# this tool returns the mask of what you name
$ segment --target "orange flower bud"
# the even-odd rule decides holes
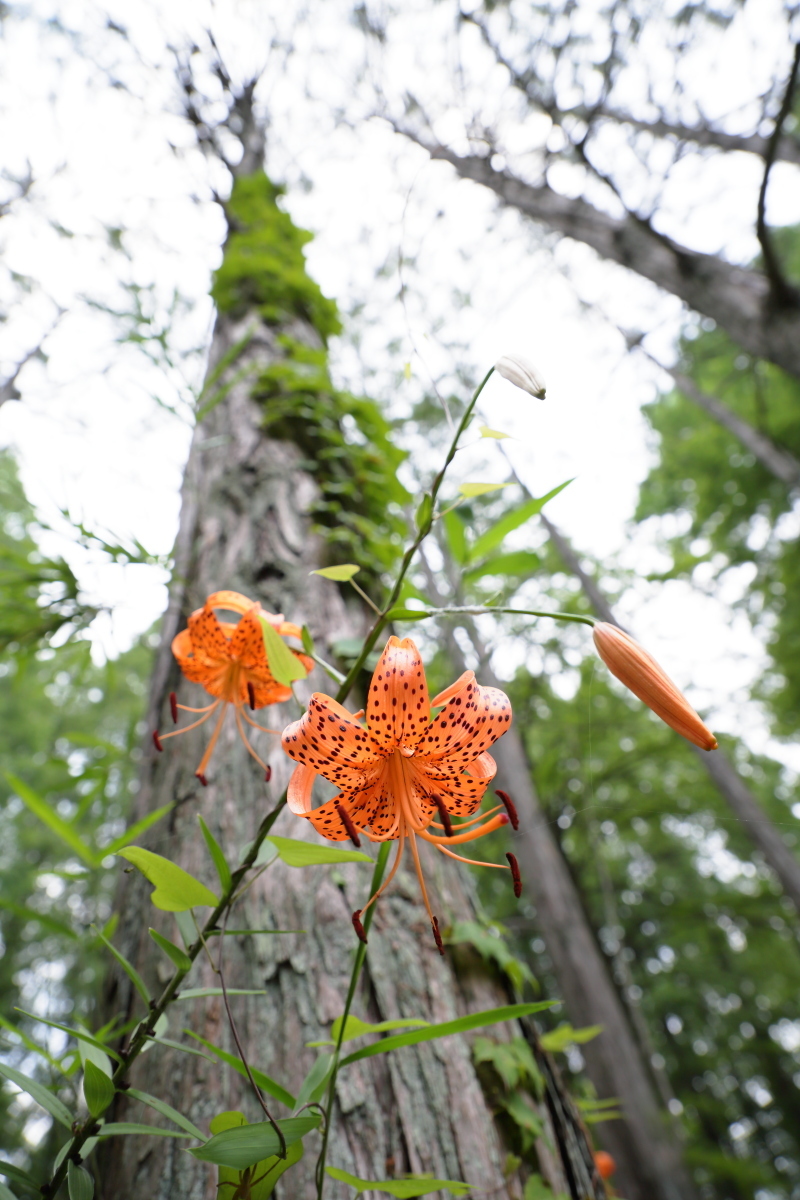
[[[601,658],[612,673],[668,725],[692,743],[707,751],[717,748],[717,740],[680,691],[655,660],[634,640],[616,626],[601,622],[594,625],[593,636],[595,645]]]
[[[616,1162],[610,1154],[602,1150],[594,1153],[594,1160],[598,1173],[604,1181],[608,1179],[616,1172]]]

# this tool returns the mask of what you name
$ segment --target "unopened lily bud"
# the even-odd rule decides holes
[[[540,399],[544,399],[546,394],[546,385],[530,361],[520,355],[506,355],[499,358],[495,364],[495,370],[514,385]]]
[[[593,632],[594,643],[601,658],[612,673],[668,725],[692,743],[705,750],[715,749],[719,743],[677,687],[658,664],[638,643],[617,627],[608,623],[596,623]]]

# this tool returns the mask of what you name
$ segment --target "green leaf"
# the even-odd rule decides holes
[[[290,1109],[295,1108],[295,1097],[278,1083],[263,1072],[251,1066],[251,1070],[253,1077],[260,1088]],[[238,1057],[220,1049],[200,1035],[187,1029],[183,1031],[210,1050],[216,1057],[230,1066],[246,1079],[247,1072],[242,1062]],[[178,1044],[178,1048],[187,1049]]]
[[[214,836],[211,832],[201,814],[198,814],[198,820],[206,843],[219,877],[223,892],[227,892],[230,887],[232,880],[231,872],[222,850]]]
[[[97,1136],[103,1138],[125,1135],[148,1135],[186,1139],[192,1136],[187,1133],[175,1131],[145,1124],[126,1122],[105,1124],[101,1127]]]
[[[50,1054],[47,1050],[32,1039],[21,1029],[0,1015],[0,1027],[5,1029],[17,1036],[25,1047],[30,1051],[42,1057],[52,1066],[57,1070],[62,1070],[61,1062]]]
[[[538,554],[532,551],[521,550],[492,557],[465,572],[463,577],[465,582],[475,582],[485,576],[494,576],[513,575],[529,577],[535,573],[541,566],[541,560]]]
[[[126,1092],[126,1096],[136,1099],[171,1120],[181,1128],[200,1141],[205,1141],[205,1134],[190,1120],[167,1103],[140,1090],[130,1087]]]
[[[84,1074],[83,1087],[85,1100],[90,1113],[95,1117],[99,1117],[108,1107],[113,1100],[115,1093],[115,1088],[111,1080],[105,1072],[91,1060],[87,1060],[84,1065]]]
[[[507,1091],[512,1092],[521,1085],[539,1094],[542,1081],[532,1050],[524,1038],[513,1038],[507,1042],[500,1042],[486,1037],[478,1036],[472,1046],[473,1060],[477,1063],[490,1062],[501,1078]]]
[[[359,572],[360,568],[354,564],[343,564],[311,571],[310,575],[318,575],[329,580],[339,582],[346,582],[350,580]]]
[[[188,1151],[198,1160],[242,1170],[264,1158],[277,1154],[281,1148],[277,1133],[269,1122],[260,1122],[228,1129],[213,1136],[204,1146]],[[320,1115],[315,1115],[289,1118],[278,1122],[285,1139],[287,1146],[293,1145],[320,1124]]]
[[[366,862],[374,865],[374,860],[368,855],[362,852],[353,850],[340,850],[328,845],[322,846],[284,837],[270,836],[266,840],[276,847],[279,856],[288,866],[299,867],[329,863]]]
[[[341,1061],[342,1066],[378,1054],[385,1053],[407,1046],[429,1041],[493,1024],[533,1014],[551,1007],[556,1001],[541,1002],[512,1005],[483,1011],[450,1021],[432,1025],[420,1030],[383,1039],[353,1052]]]
[[[0,1175],[4,1175],[13,1180],[26,1186],[38,1194],[40,1189],[39,1186],[29,1174],[20,1168],[6,1161],[0,1160]]]
[[[305,652],[309,655],[313,655],[315,652],[315,647],[314,642],[307,625],[303,624],[301,631],[301,641]]]
[[[174,912],[175,920],[182,938],[185,948],[189,948],[196,939],[198,930],[193,918],[192,912],[188,910]]]
[[[17,1200],[17,1198],[11,1190],[4,1184],[0,1181],[0,1200]]]
[[[206,1061],[213,1062],[213,1059],[192,1047],[187,1046],[173,1040],[160,1036],[147,1038],[150,1046],[154,1044],[162,1045],[182,1052],[204,1058]]]
[[[67,1169],[67,1177],[69,1200],[92,1200],[94,1193],[94,1182],[92,1177],[86,1169],[69,1159]]]
[[[211,988],[192,988],[180,991],[178,995],[173,998],[176,1000],[186,1000],[224,995],[222,988]],[[265,990],[245,989],[228,988],[226,993],[230,996],[235,995],[263,995],[267,994]]]
[[[482,438],[487,438],[499,440],[503,440],[511,437],[508,434],[492,429],[485,425],[480,425],[479,430]]]
[[[468,554],[464,523],[455,511],[450,511],[443,514],[442,522],[445,532],[447,543],[454,560],[461,566],[466,562]]]
[[[256,1182],[250,1184],[249,1200],[268,1200],[282,1174],[301,1159],[303,1155],[303,1141],[298,1141],[287,1149],[287,1157],[282,1160],[275,1155],[256,1163],[251,1169],[251,1176]],[[219,1114],[209,1122],[211,1134],[218,1134],[228,1129],[248,1124],[242,1113],[232,1111]],[[234,1193],[223,1192],[222,1188],[230,1184],[234,1190],[242,1181],[242,1172],[221,1165],[218,1172],[218,1193],[220,1197],[230,1196]]]
[[[288,686],[294,681],[306,678],[307,670],[271,624],[260,615],[266,654],[271,674],[278,683]]]
[[[176,864],[165,858],[143,848],[130,846],[116,853],[134,864],[156,888],[151,895],[151,902],[162,911],[181,912],[195,906],[217,907],[218,898],[204,885]]]
[[[107,937],[94,926],[92,927],[96,934],[111,953],[131,980],[145,1004],[149,1008],[150,997],[145,984],[138,972],[121,952],[116,949]]]
[[[326,1167],[326,1173],[336,1180],[347,1184],[357,1189],[358,1196],[367,1191],[377,1191],[405,1200],[426,1195],[438,1191],[445,1191],[454,1196],[465,1196],[471,1189],[471,1185],[456,1181],[436,1179],[428,1175],[408,1176],[402,1179],[378,1181],[364,1180],[336,1167]]]
[[[73,1118],[71,1113],[58,1097],[40,1083],[27,1077],[12,1067],[0,1062],[0,1074],[29,1095],[52,1116],[67,1128],[71,1129]]]
[[[577,1100],[577,1105],[586,1124],[596,1124],[604,1121],[622,1119],[619,1099],[615,1097],[602,1100],[590,1099]]]
[[[105,1044],[84,1030],[67,1026],[36,1015],[21,1009],[15,1009],[19,1012],[33,1020],[57,1029],[71,1036],[92,1046],[115,1059],[121,1061],[121,1056]]]
[[[5,777],[18,796],[34,814],[72,850],[90,866],[96,866],[98,862],[97,856],[83,841],[71,825],[65,821],[34,791],[26,784],[15,776],[6,772]]]
[[[526,1182],[525,1188],[523,1196],[523,1200],[569,1200],[567,1193],[561,1192],[555,1195],[551,1188],[545,1183],[540,1174],[536,1173],[530,1176]]]
[[[4,909],[26,921],[32,921],[40,924],[43,928],[75,940],[79,940],[79,936],[72,927],[49,914],[38,912],[27,906],[22,905],[0,898],[0,909]],[[71,873],[67,876],[65,872],[61,874],[70,879],[76,879],[75,875]],[[86,879],[89,873],[85,872],[81,876]]]
[[[417,1027],[425,1027],[429,1025],[427,1021],[420,1019],[393,1019],[374,1024],[369,1024],[354,1016],[348,1015],[342,1039],[342,1043],[368,1034],[381,1033],[400,1028]],[[331,1028],[331,1040],[326,1042],[306,1043],[310,1046],[335,1045],[338,1039],[341,1026],[341,1017],[335,1019]]]
[[[604,1030],[602,1025],[598,1025],[575,1029],[570,1024],[566,1023],[559,1026],[556,1030],[543,1034],[540,1039],[543,1049],[552,1052],[564,1051],[567,1047],[573,1044],[583,1044],[593,1039]]]
[[[296,1111],[304,1107],[307,1103],[320,1100],[325,1090],[332,1071],[335,1056],[327,1051],[317,1056],[302,1084],[295,1101],[294,1110]]]
[[[174,805],[170,803],[148,814],[132,826],[124,833],[108,845],[102,852],[102,857],[116,854],[123,847],[134,841],[173,809]]]
[[[527,964],[513,955],[503,935],[503,927],[491,922],[466,921],[455,924],[447,940],[454,944],[467,941],[475,948],[482,958],[495,962],[506,975],[516,990],[521,992],[526,982],[536,989],[536,981]]]
[[[466,482],[459,486],[459,491],[462,496],[466,498],[476,497],[496,491],[500,490],[512,485],[511,481],[507,482],[497,483]]]
[[[431,614],[425,610],[413,609],[398,607],[390,610],[386,615],[386,619],[392,621],[415,621],[428,618]]]
[[[541,1118],[534,1110],[530,1101],[520,1092],[514,1092],[502,1101],[503,1106],[517,1127],[521,1138],[523,1154],[533,1147],[537,1138],[543,1133],[544,1127]]]
[[[470,558],[473,562],[485,556],[498,547],[509,533],[518,528],[540,512],[546,503],[567,487],[573,480],[569,479],[540,498],[532,498],[502,517],[482,535],[476,540],[471,549]]]
[[[433,503],[431,495],[426,493],[422,498],[416,510],[415,517],[415,523],[418,530],[422,531],[427,527],[431,520],[433,508]]]
[[[171,960],[178,970],[187,971],[192,967],[192,960],[186,955],[184,951],[166,938],[153,928],[149,928],[149,934],[154,941],[164,952]]]

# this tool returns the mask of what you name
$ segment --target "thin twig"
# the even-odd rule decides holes
[[[766,199],[769,177],[776,158],[784,124],[791,110],[800,64],[800,40],[795,45],[792,65],[783,100],[768,143],[765,158],[765,167],[758,199],[757,220],[756,228],[763,255],[766,272],[769,278],[774,298],[782,305],[798,304],[798,291],[785,278],[766,223]]]

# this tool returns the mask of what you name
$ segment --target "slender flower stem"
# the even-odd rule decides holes
[[[191,967],[177,969],[145,1018],[140,1021],[131,1038],[127,1050],[122,1053],[120,1062],[112,1076],[112,1082],[117,1089],[123,1084],[128,1070],[147,1045],[153,1028],[173,1000],[183,980],[203,948],[207,937],[213,932],[218,932],[219,919],[224,918],[236,895],[240,883],[253,864],[264,841],[284,807],[287,798],[285,791],[277,804],[263,820],[245,858],[233,873],[230,884],[223,894],[217,906],[205,923],[199,936],[186,951]],[[91,1114],[75,1126],[70,1150],[52,1176],[39,1190],[43,1196],[54,1197],[66,1178],[69,1160],[79,1161],[81,1150],[88,1139],[96,1134],[99,1125]]]
[[[443,465],[433,481],[429,495],[430,503],[427,514],[419,525],[417,534],[403,557],[396,581],[380,613],[366,637],[361,651],[336,695],[337,702],[342,703],[349,693],[388,619],[387,615],[396,604],[405,577],[418,548],[431,531],[435,517],[434,511],[437,498],[446,473],[458,449],[458,442],[471,420],[480,394],[494,371],[494,366],[487,373],[473,395],[455,432]]]
[[[333,1056],[333,1064],[328,1084],[325,1109],[325,1117],[322,1146],[316,1169],[317,1200],[322,1200],[325,1178],[325,1166],[341,1049],[346,1029],[346,1025],[362,969],[366,958],[367,948],[366,944],[359,941],[355,957],[349,986]],[[376,861],[369,896],[373,896],[380,886],[385,870],[390,850],[390,842],[384,842],[380,847]],[[374,907],[366,911],[363,924],[365,934],[368,934],[375,911]]]
[[[532,610],[522,610],[514,608],[490,606],[455,606],[438,609],[427,609],[424,615],[433,617],[451,615],[478,615],[502,613],[531,616],[584,624],[593,626],[597,623],[594,618],[582,615],[559,612]]]

